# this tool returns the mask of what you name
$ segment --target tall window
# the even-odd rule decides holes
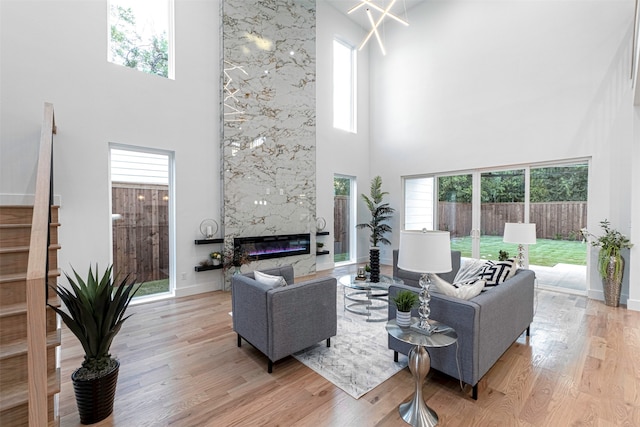
[[[357,131],[356,120],[356,102],[357,96],[356,85],[356,49],[341,40],[334,39],[333,46],[333,125],[335,128],[355,133]]]
[[[334,261],[336,264],[353,262],[355,255],[355,236],[353,232],[355,229],[355,221],[356,217],[355,212],[355,198],[356,190],[354,177],[335,175],[334,180]]]
[[[122,65],[148,73],[170,78],[174,78],[173,65],[173,0],[109,0],[109,39],[108,60],[116,64]]]
[[[123,277],[130,273],[137,283],[145,282],[136,295],[138,297],[161,293],[168,293],[172,291],[171,281],[173,268],[172,207],[172,177],[173,153],[157,151],[146,151],[120,146],[112,146],[110,152],[111,189],[112,193],[112,251],[114,271]]]
[[[404,213],[405,222],[404,227],[405,230],[421,230],[425,228],[428,230],[434,230],[434,177],[419,177],[417,178],[408,178],[404,181],[405,186],[404,190],[405,194]]]

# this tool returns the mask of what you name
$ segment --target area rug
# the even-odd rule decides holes
[[[387,341],[386,322],[367,322],[365,316],[354,314],[344,310],[343,287],[338,284],[337,288],[337,335],[331,338],[331,347],[327,347],[324,341],[314,346],[294,354],[295,358],[356,399],[370,391],[402,369],[407,366],[406,358],[401,358],[397,363],[393,361],[393,351],[388,348]],[[385,316],[386,310],[382,310]]]

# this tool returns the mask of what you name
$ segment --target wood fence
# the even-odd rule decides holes
[[[587,207],[586,202],[551,202],[547,203],[530,203],[530,222],[536,224],[537,238],[551,239],[580,240],[581,236],[579,230],[587,225]],[[504,222],[521,222],[524,217],[524,203],[482,203],[481,208],[481,235],[500,236],[504,233]],[[438,206],[439,230],[449,230],[452,237],[460,237],[469,236],[471,231],[471,203],[439,202]]]
[[[114,271],[120,274],[121,278],[130,273],[135,277],[137,282],[165,279],[169,277],[169,238],[168,189],[166,185],[137,184],[125,183],[113,183],[112,190],[112,211],[115,215],[112,221],[113,235],[113,249]]]
[[[334,196],[334,254],[348,253],[350,246],[351,231],[350,228],[350,203],[349,196]]]

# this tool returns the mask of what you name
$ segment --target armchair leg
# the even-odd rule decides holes
[[[237,336],[237,347],[241,347],[241,341],[242,339],[240,335],[238,333]]]
[[[326,342],[326,346],[329,347],[331,347],[331,343],[330,338],[327,338]]]
[[[472,397],[474,400],[478,400],[478,384],[477,384],[473,386],[472,391]]]
[[[270,360],[268,360],[268,373],[270,373],[271,374],[273,370],[273,362]]]
[[[530,335],[530,326],[528,326],[526,330],[526,336],[529,337]]]
[[[394,351],[394,362],[398,362],[398,352],[396,351]]]

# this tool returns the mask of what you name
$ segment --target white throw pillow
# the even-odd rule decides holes
[[[485,280],[477,280],[456,284],[452,284],[436,275],[432,275],[432,282],[435,286],[437,291],[449,296],[467,300],[473,298],[481,293],[485,285]]]
[[[479,259],[467,259],[462,262],[462,264],[455,277],[453,282],[458,283],[465,282],[471,280],[477,280],[481,271],[485,266],[487,260]]]
[[[254,276],[256,281],[265,285],[275,288],[283,286],[287,286],[287,283],[283,277],[281,276],[270,275],[259,271],[254,271]]]

